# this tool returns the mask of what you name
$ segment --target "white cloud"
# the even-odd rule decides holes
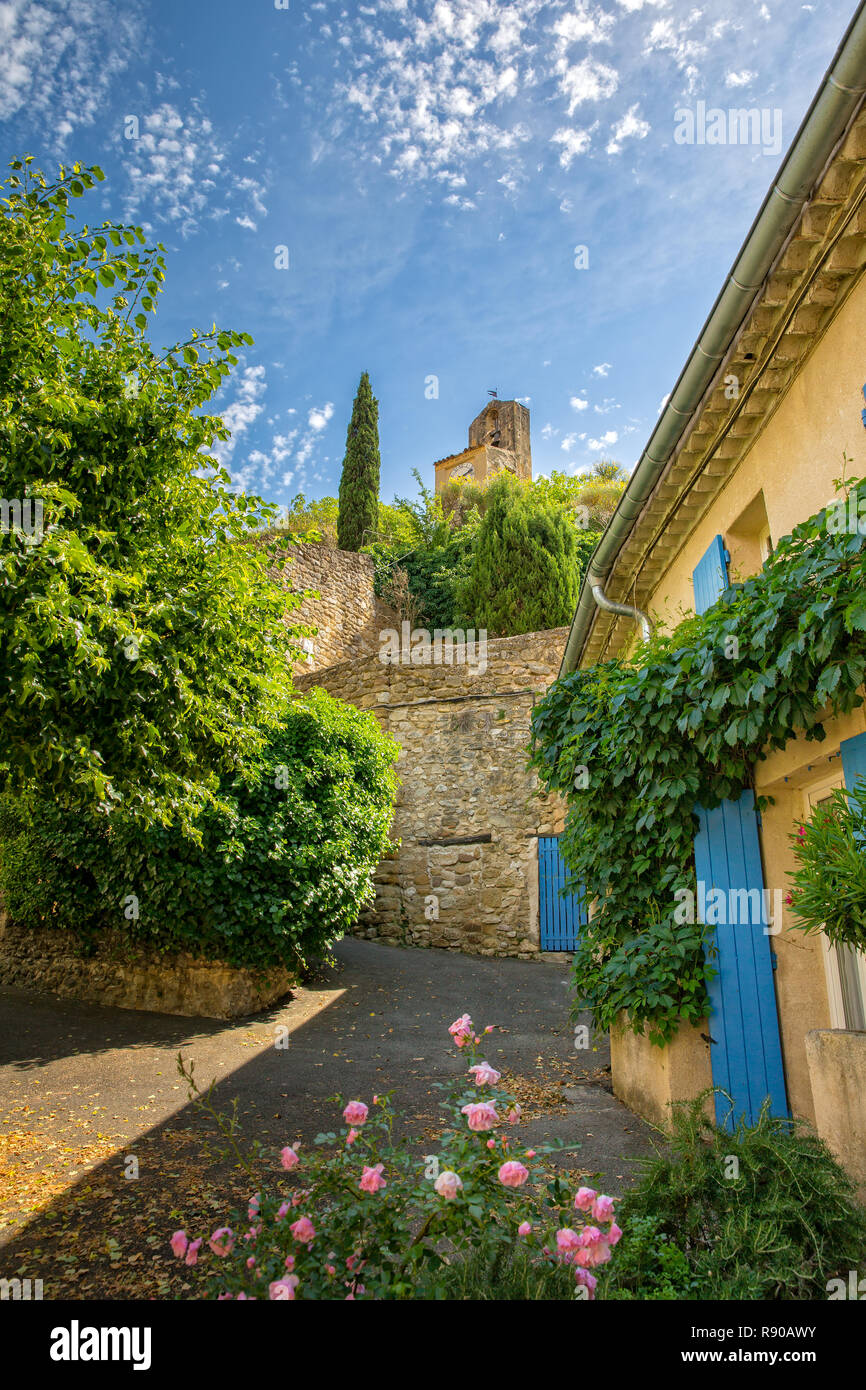
[[[598,439],[589,439],[587,447],[594,452],[613,446],[617,443],[619,436],[617,430],[609,430]]]
[[[603,362],[592,367],[593,376],[594,375],[601,377],[607,377],[611,368],[612,364],[607,362]]]
[[[651,128],[648,122],[641,118],[638,114],[639,106],[635,103],[618,122],[613,126],[611,138],[606,148],[607,154],[616,154],[620,152],[624,141],[628,139],[635,139],[642,140],[647,136]]]
[[[559,430],[554,428],[551,423],[546,423],[541,431],[542,438],[548,440],[559,434]]]
[[[314,408],[310,410],[308,417],[308,427],[315,432],[319,432],[324,429],[333,416],[334,412],[334,403],[328,402],[321,408]]]
[[[0,6],[0,120],[8,120],[23,111],[38,127],[41,141],[60,149],[77,128],[92,125],[105,105],[114,82],[126,69],[132,55],[140,51],[143,35],[139,19],[106,0],[76,0],[76,4],[60,6],[40,0],[6,0]]]
[[[551,143],[562,145],[559,162],[563,168],[568,169],[576,156],[585,153],[591,143],[591,136],[587,130],[571,128],[560,128],[551,136]],[[568,208],[561,206],[562,211],[571,211],[572,206],[567,198],[563,203],[568,203]]]
[[[575,0],[575,9],[562,16],[553,27],[553,32],[560,42],[560,46],[564,49],[571,44],[577,42],[599,43],[608,40],[616,21],[613,16],[600,9],[590,10],[584,0]]]
[[[568,116],[572,115],[577,106],[586,102],[604,100],[613,95],[617,89],[619,80],[618,74],[612,67],[587,57],[572,66],[565,57],[558,59],[555,66],[558,77],[559,90],[568,102]]]
[[[568,452],[574,447],[578,437],[576,433],[572,433],[563,437],[560,446],[562,450]]]
[[[570,397],[570,407],[577,412],[585,411],[589,405],[589,401],[577,395]]]
[[[746,86],[754,80],[757,75],[754,71],[744,69],[738,72],[734,71],[730,71],[726,73],[725,80],[727,86],[733,88],[737,88]]]
[[[184,238],[198,231],[203,220],[218,220],[227,215],[230,208],[216,205],[215,199],[239,201],[263,216],[267,211],[262,199],[264,185],[249,176],[238,178],[232,171],[232,162],[228,150],[220,144],[211,121],[203,111],[198,100],[194,99],[185,113],[167,101],[140,118],[140,132],[137,139],[119,141],[123,148],[129,185],[125,200],[125,215],[131,220],[143,213],[177,223]],[[257,230],[257,224],[247,210],[233,219],[242,228]]]
[[[222,464],[227,464],[232,457],[240,438],[252,425],[265,408],[262,399],[266,390],[265,367],[261,365],[252,367],[241,364],[240,377],[234,385],[236,397],[227,407],[220,411],[221,418],[231,432],[230,438],[224,441],[217,441],[212,450],[212,454]]]

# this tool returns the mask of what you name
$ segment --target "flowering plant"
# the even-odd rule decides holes
[[[521,1110],[492,1065],[477,1056],[482,1037],[465,1014],[449,1030],[456,1046],[469,1057],[466,1072],[446,1085],[442,1106],[450,1115],[435,1152],[422,1156],[394,1138],[394,1116],[389,1095],[373,1095],[372,1104],[333,1097],[342,1107],[343,1128],[317,1135],[310,1153],[297,1143],[283,1147],[279,1163],[292,1182],[288,1189],[256,1192],[244,1213],[234,1215],[206,1239],[177,1231],[170,1242],[175,1255],[194,1267],[207,1250],[207,1293],[219,1299],[447,1298],[450,1265],[469,1254],[524,1242],[533,1262],[555,1268],[574,1267],[576,1297],[593,1298],[597,1279],[591,1271],[607,1261],[621,1233],[614,1220],[614,1200],[583,1186],[576,1193],[563,1176],[546,1169],[543,1156],[562,1144],[528,1150],[514,1136]],[[229,1134],[234,1130],[200,1092],[181,1058],[178,1065],[197,1099]]]

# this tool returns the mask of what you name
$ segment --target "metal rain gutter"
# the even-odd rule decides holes
[[[560,678],[577,668],[597,607],[636,615],[640,612],[627,605],[614,607],[603,591],[621,549],[702,402],[747,315],[760,294],[777,257],[866,94],[866,0],[861,1],[823,81],[797,133],[775,181],[765,199],[617,507],[590,560],[583,581],[559,673]]]

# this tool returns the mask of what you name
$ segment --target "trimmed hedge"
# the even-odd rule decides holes
[[[316,690],[289,705],[283,726],[254,764],[222,782],[216,797],[203,793],[194,842],[177,824],[143,829],[121,810],[107,817],[75,818],[38,794],[0,801],[0,890],[12,919],[24,926],[53,925],[77,934],[85,948],[104,929],[122,927],[130,939],[164,952],[182,950],[239,966],[297,965],[341,936],[373,895],[372,872],[387,849],[396,783],[397,746],[382,732],[375,718]]]

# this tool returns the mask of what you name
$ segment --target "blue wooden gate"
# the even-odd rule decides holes
[[[540,950],[568,951],[576,949],[580,927],[586,923],[586,913],[576,896],[561,893],[569,874],[559,852],[559,837],[552,836],[538,838]]]
[[[696,806],[701,828],[695,840],[695,862],[701,907],[713,888],[723,892],[726,908],[714,931],[716,977],[708,988],[711,1004],[709,1023],[713,1085],[723,1088],[734,1099],[733,1113],[723,1097],[716,1096],[716,1120],[731,1129],[741,1114],[752,1124],[768,1096],[772,1115],[787,1116],[788,1110],[773,972],[774,958],[765,929],[764,884],[757,816],[752,791],[745,791],[736,801],[728,800],[712,811]],[[693,573],[696,612],[703,612],[719,599],[728,586],[727,556],[722,537],[717,535]],[[700,911],[701,921],[710,914]]]

